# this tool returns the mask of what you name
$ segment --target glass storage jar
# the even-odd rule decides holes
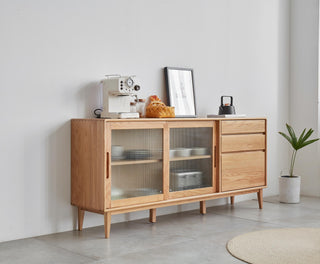
[[[139,114],[140,118],[145,117],[145,106],[146,100],[144,99],[138,99],[136,103],[136,110]]]
[[[133,113],[137,112],[136,103],[137,102],[130,102],[130,112]]]

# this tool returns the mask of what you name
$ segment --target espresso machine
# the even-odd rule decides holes
[[[105,79],[102,82],[103,109],[101,113],[101,118],[139,118],[139,112],[130,112],[130,103],[134,101],[137,97],[138,91],[140,90],[140,86],[137,81],[135,76],[107,75]]]

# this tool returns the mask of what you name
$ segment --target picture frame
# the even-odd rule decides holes
[[[165,67],[164,70],[166,82],[166,86],[168,101],[168,105],[175,107],[175,113],[176,117],[196,117],[196,108],[195,99],[193,69],[188,68],[170,67]]]

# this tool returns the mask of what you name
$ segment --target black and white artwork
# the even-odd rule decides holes
[[[194,87],[193,70],[184,68],[165,67],[165,74],[167,89],[167,93],[168,97],[169,105],[175,107],[175,113],[176,117],[195,117],[196,115]]]

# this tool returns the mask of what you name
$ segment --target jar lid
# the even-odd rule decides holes
[[[138,99],[138,102],[145,102],[147,100],[143,99]]]
[[[130,102],[130,105],[136,105],[136,102]]]

